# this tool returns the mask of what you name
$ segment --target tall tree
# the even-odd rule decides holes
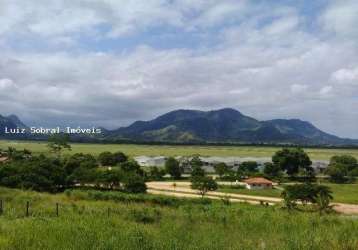
[[[216,182],[212,177],[204,176],[197,176],[191,179],[191,188],[199,190],[199,192],[203,198],[208,191],[213,191],[217,190],[218,186]]]
[[[227,174],[230,169],[227,165],[228,164],[226,164],[222,162],[223,163],[218,163],[214,165],[214,169],[217,175],[218,174],[220,178],[220,179],[226,174]]]
[[[279,151],[278,151],[273,155],[272,160],[273,164],[279,167],[282,171],[286,171],[287,175],[293,176],[297,174],[299,172],[300,168],[304,169],[308,169],[312,166],[312,162],[307,154],[303,149],[299,148],[285,148]]]
[[[166,160],[165,165],[165,169],[168,174],[174,179],[178,179],[180,178],[182,173],[182,169],[181,168],[178,159],[177,161],[174,157],[170,157]]]
[[[255,161],[245,161],[241,163],[240,162],[239,169],[245,173],[246,175],[250,175],[250,174],[258,172],[258,163]]]
[[[282,172],[280,166],[274,164],[270,162],[266,162],[264,165],[264,174],[271,178],[280,178],[282,176]]]

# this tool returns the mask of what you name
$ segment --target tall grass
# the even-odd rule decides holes
[[[358,243],[358,221],[353,217],[334,215],[328,215],[320,216],[314,213],[289,213],[277,207],[264,207],[245,204],[233,204],[228,206],[216,201],[210,204],[196,204],[189,202],[180,202],[175,206],[157,205],[150,202],[129,202],[118,199],[114,201],[106,196],[105,200],[101,197],[95,197],[86,192],[67,195],[63,194],[55,195],[27,192],[0,188],[0,198],[5,201],[5,214],[0,217],[0,249],[87,249],[265,249],[357,249]],[[31,217],[24,217],[26,200],[31,202]],[[55,203],[60,202],[60,213],[58,218],[55,214]],[[116,194],[111,194],[112,199]]]

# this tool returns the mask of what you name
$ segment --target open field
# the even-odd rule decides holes
[[[280,197],[282,190],[274,189],[253,190],[245,189],[238,189],[227,187],[222,187],[217,190],[220,192],[228,193],[239,194],[249,195],[258,196],[276,197]]]
[[[354,204],[358,204],[358,184],[340,184],[324,183],[324,185],[329,186],[333,192],[334,200],[332,201],[336,202],[349,203]]]
[[[85,144],[73,143],[71,154],[80,152],[97,155],[101,152],[106,151],[121,151],[133,157],[141,155],[154,156],[162,155],[163,156],[189,156],[194,154],[198,154],[204,156],[227,156],[250,157],[271,157],[280,148],[276,147],[240,146],[186,146],[150,145],[117,144]],[[358,157],[358,149],[328,149],[308,148],[306,150],[311,158],[315,160],[329,160],[334,155],[339,155],[346,154]],[[48,152],[46,145],[46,142],[37,142],[15,141],[0,140],[0,148],[14,147],[18,149],[29,149],[35,153]]]
[[[220,202],[204,205],[197,204],[174,207],[137,203],[127,203],[91,198],[84,192],[69,196],[62,194],[53,195],[0,188],[0,196],[5,202],[5,214],[0,217],[0,249],[34,249],[38,250],[47,249],[185,249],[338,249],[356,249],[358,242],[358,221],[354,216],[330,215],[320,216],[316,213],[303,213],[297,212],[289,213],[275,206],[271,207],[255,206],[247,204],[234,204],[227,206]],[[26,201],[30,201],[30,217],[24,217]],[[55,214],[55,202],[60,202],[59,218]],[[111,196],[116,196],[114,191]]]
[[[326,183],[322,184],[330,187],[333,193],[333,202],[345,203],[352,204],[358,204],[358,184],[341,184]],[[280,197],[281,191],[282,190],[274,189],[258,190],[238,189],[227,187],[223,187],[218,190],[222,192],[249,195],[261,196],[274,197]]]

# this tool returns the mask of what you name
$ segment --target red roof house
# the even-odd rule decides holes
[[[249,189],[269,189],[273,187],[273,182],[265,178],[261,177],[254,177],[256,178],[251,178],[244,180],[245,185],[246,183],[246,188]]]

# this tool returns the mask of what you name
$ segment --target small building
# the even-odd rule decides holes
[[[144,156],[138,156],[133,158],[135,159],[133,160],[137,161],[138,164],[143,167],[150,167],[152,166],[163,167],[165,166],[165,162],[167,158],[163,156],[156,156],[152,157]]]
[[[265,178],[259,177],[255,177],[257,178],[251,178],[244,180],[245,185],[247,189],[272,189],[273,185],[273,182]]]

